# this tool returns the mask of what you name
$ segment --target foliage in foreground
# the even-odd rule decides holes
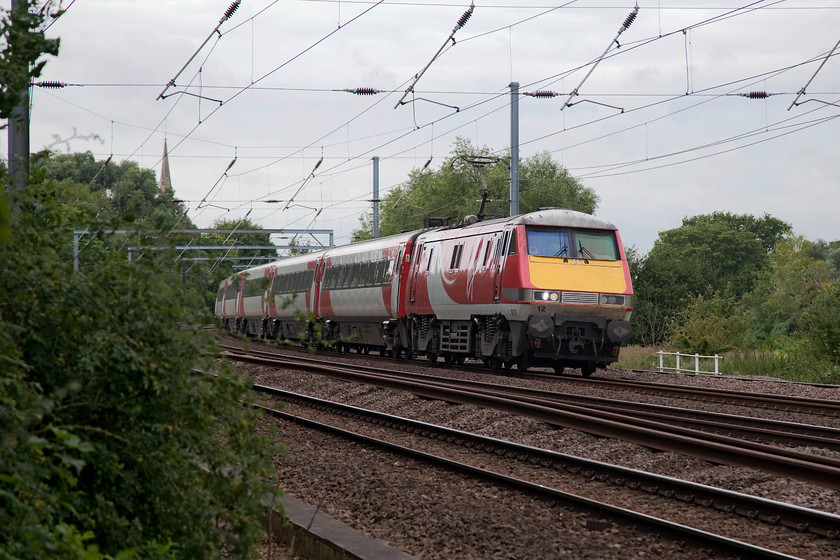
[[[193,367],[212,368],[212,341],[192,327],[205,319],[200,302],[148,259],[129,266],[120,255],[99,261],[96,267],[74,274],[65,254],[69,236],[55,228],[64,218],[45,185],[33,185],[19,222],[0,244],[0,364],[0,425],[0,558],[211,558],[223,553],[230,558],[249,558],[255,541],[263,535],[258,520],[262,499],[271,495],[272,449],[256,432],[256,415],[239,401],[249,384],[226,371],[214,379],[194,375]]]

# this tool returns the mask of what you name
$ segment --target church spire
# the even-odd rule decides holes
[[[161,192],[170,192],[172,189],[167,144],[166,138],[164,141],[164,146],[161,171],[160,173],[159,186]]]

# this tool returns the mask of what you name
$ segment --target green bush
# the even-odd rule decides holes
[[[22,202],[23,211],[8,242],[0,250],[0,363],[4,364],[0,387],[0,527],[0,558],[95,558],[104,557],[181,558],[250,558],[254,543],[263,535],[258,519],[262,500],[273,493],[272,446],[256,434],[256,413],[241,403],[251,384],[225,368],[214,379],[195,375],[194,368],[213,369],[213,340],[198,328],[210,319],[199,297],[183,289],[178,281],[149,258],[129,265],[121,254],[101,260],[87,272],[73,273],[66,246],[72,238],[63,224],[63,208],[51,194],[55,184],[34,184]]]

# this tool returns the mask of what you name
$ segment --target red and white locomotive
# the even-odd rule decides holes
[[[321,324],[324,335],[342,348],[373,349],[395,356],[426,356],[433,361],[442,358],[448,363],[461,363],[467,358],[481,359],[493,369],[539,365],[552,367],[558,372],[567,367],[580,368],[585,376],[617,359],[620,345],[631,337],[632,287],[627,262],[616,226],[590,215],[565,209],[545,209],[532,213],[482,222],[471,216],[459,224],[396,235],[295,257],[249,269],[220,283],[215,314],[230,330],[267,337],[300,338],[310,331],[313,321]]]

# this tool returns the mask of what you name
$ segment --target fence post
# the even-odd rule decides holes
[[[716,354],[714,357],[714,365],[715,363],[714,373],[715,375],[719,375],[718,359],[721,357]]]
[[[680,373],[681,369],[680,364],[680,353],[678,352],[676,352],[676,373]]]
[[[659,372],[664,372],[663,365],[663,351],[658,351],[659,359]]]
[[[694,355],[695,359],[695,374],[699,374],[700,371],[699,366],[699,354],[696,354]]]

